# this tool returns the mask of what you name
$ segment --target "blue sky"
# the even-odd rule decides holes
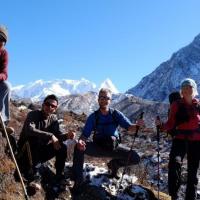
[[[196,35],[200,33],[200,0],[108,0],[8,0],[4,1],[0,1],[1,8],[0,15],[0,24],[5,24],[9,30],[9,41],[7,45],[10,59],[9,66],[9,80],[13,86],[26,83],[40,79],[46,80],[61,79],[79,79],[83,77],[98,84],[109,77],[118,89],[123,92],[136,85],[142,78],[150,73],[161,63],[169,59],[173,53],[191,42]]]

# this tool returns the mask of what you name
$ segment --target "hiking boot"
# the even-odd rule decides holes
[[[14,133],[14,128],[13,127],[5,126],[6,131],[8,135],[9,135],[13,133]],[[4,130],[2,126],[0,126],[0,132],[2,132],[2,136],[5,137],[5,135]]]
[[[32,182],[31,181],[27,187],[27,192],[29,196],[31,196],[35,195],[37,191],[41,190],[41,184],[39,182],[35,181]]]
[[[82,185],[83,187],[83,182],[75,181],[72,189],[72,193],[76,194],[80,194],[83,190]]]
[[[109,176],[110,178],[114,178],[119,179],[120,177],[118,173],[118,170],[119,168],[116,162],[113,161],[115,160],[111,160],[111,161],[107,163],[107,167],[108,167],[110,173]]]
[[[54,192],[57,192],[55,193],[59,192],[67,190],[67,189],[70,185],[71,184],[69,179],[65,179],[67,178],[62,174],[56,174],[55,178],[53,182],[54,190]]]
[[[86,180],[82,181],[75,181],[72,189],[72,193],[76,194],[80,194],[84,191],[85,187],[91,182],[89,180]]]
[[[39,182],[34,181],[30,183],[29,186],[32,187],[37,191],[41,190],[41,186]]]

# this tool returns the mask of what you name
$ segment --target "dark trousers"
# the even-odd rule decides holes
[[[30,141],[31,155],[32,155],[33,169],[37,164],[42,163],[43,163],[49,160],[55,156],[56,158],[55,166],[57,175],[61,175],[64,169],[66,159],[67,155],[67,147],[65,144],[61,143],[61,147],[59,150],[55,150],[52,143],[44,145],[40,145],[32,144],[31,143]]]
[[[199,166],[200,154],[200,141],[191,141],[176,139],[174,139],[172,143],[172,148],[171,148],[169,164],[168,179],[168,184],[169,194],[174,197],[177,197],[177,194],[181,184],[181,172],[182,162],[186,154],[187,154],[187,159],[188,163],[187,168],[188,175],[187,176],[187,182],[186,195],[185,199],[188,200],[195,200],[196,198],[196,192],[198,181],[197,175],[197,171]]]
[[[96,143],[92,142],[88,142],[86,146],[86,150],[84,151],[80,151],[76,146],[75,149],[73,161],[73,176],[74,180],[78,182],[82,182],[83,180],[83,170],[84,158],[84,154],[85,154],[96,157],[110,157],[114,158],[112,160],[116,165],[117,163],[118,168],[127,165],[127,160],[129,156],[129,160],[128,165],[138,164],[140,162],[140,158],[138,154],[134,151],[133,150],[131,151],[125,147],[119,146],[114,150],[109,150],[111,149],[104,148],[104,144],[100,145],[99,145]]]

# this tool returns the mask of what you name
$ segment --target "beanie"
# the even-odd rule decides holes
[[[190,86],[195,89],[197,89],[197,85],[195,81],[193,79],[187,78],[185,79],[181,82],[181,88],[185,87],[186,86]]]
[[[8,39],[8,31],[6,27],[2,25],[0,25],[0,37],[4,39],[5,41],[6,43]]]

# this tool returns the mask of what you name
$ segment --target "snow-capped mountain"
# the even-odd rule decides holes
[[[103,83],[102,82],[99,88],[109,88],[112,92],[114,94],[120,93],[119,92],[110,79],[107,78]]]
[[[29,83],[25,85],[21,85],[13,87],[12,88],[12,98],[30,98],[34,101],[37,101],[42,99],[47,95],[52,93],[58,96],[59,97],[72,94],[83,94],[89,91],[98,92],[99,88],[104,87],[109,88],[114,93],[118,93],[118,91],[110,79],[106,79],[100,86],[101,87],[97,87],[96,84],[90,81],[83,78],[80,80],[67,80],[67,79],[48,81],[38,80],[34,82]]]
[[[128,90],[127,93],[128,93],[147,99],[159,101],[166,101],[170,93],[174,91],[180,90],[180,82],[185,78],[190,78],[194,79],[197,83],[199,90],[200,84],[200,78],[199,80],[200,74],[200,34],[195,37],[192,43],[176,52],[172,56],[168,61],[164,62],[157,67],[155,71],[145,77],[134,87]]]

